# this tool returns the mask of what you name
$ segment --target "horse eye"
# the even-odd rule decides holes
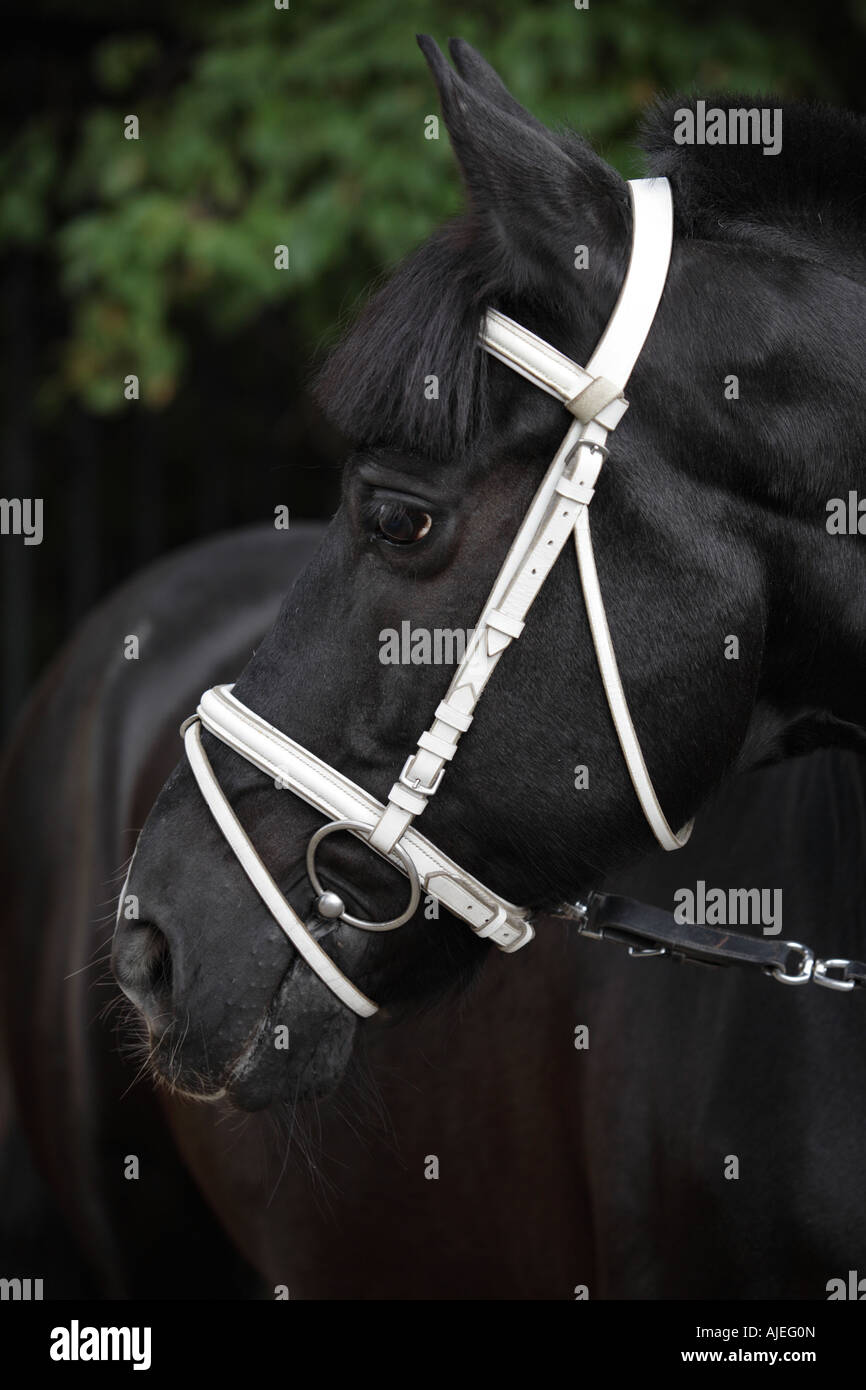
[[[382,503],[377,512],[375,522],[377,535],[392,544],[401,545],[413,544],[427,535],[432,526],[432,518],[425,510],[390,501]]]

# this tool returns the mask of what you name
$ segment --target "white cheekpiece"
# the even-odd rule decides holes
[[[580,579],[598,665],[612,720],[638,801],[661,847],[672,851],[687,842],[692,822],[676,834],[667,822],[648,773],[620,679],[595,565],[589,526],[589,509],[598,475],[607,453],[606,440],[626,412],[625,386],[649,332],[666,280],[674,234],[671,191],[666,178],[630,181],[634,231],[629,266],[612,316],[585,370],[499,311],[488,309],[481,326],[480,345],[499,360],[559,400],[574,417],[518,531],[477,622],[473,636],[429,728],[420,737],[384,804],[249,710],[224,685],[204,693],[196,713],[182,728],[191,769],[215,820],[263,902],[308,965],[341,1001],[361,1016],[370,1016],[378,1007],[341,972],[287,902],[261,860],[222,791],[201,744],[201,726],[329,819],[353,823],[349,830],[412,880],[413,903],[420,888],[507,953],[519,949],[535,935],[527,912],[495,894],[436,848],[413,825],[441,784],[462,735],[469,730],[477,703],[504,651],[520,637],[530,608],[570,535],[574,536]],[[360,923],[369,930],[387,930],[407,919],[406,914],[387,923]],[[340,898],[327,894],[328,917],[340,908]]]

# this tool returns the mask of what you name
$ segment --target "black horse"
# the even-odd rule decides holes
[[[866,1226],[857,1182],[866,1152],[856,1057],[866,1034],[860,999],[721,972],[624,959],[540,919],[539,939],[515,958],[499,957],[443,911],[380,938],[316,920],[302,857],[317,815],[205,736],[218,777],[287,897],[359,985],[388,1008],[361,1026],[299,961],[237,867],[183,762],[157,799],[140,840],[125,894],[139,903],[139,919],[120,918],[113,947],[116,976],[149,1025],[154,1070],[172,1087],[162,1105],[185,1161],[236,1243],[269,1283],[306,1297],[541,1297],[826,1296],[828,1281],[866,1267]],[[656,855],[630,786],[600,686],[571,556],[563,556],[491,686],[423,830],[436,844],[511,899],[543,910],[614,876],[617,886],[671,908],[675,889],[698,882],[781,888],[785,932],[829,955],[863,956],[866,823],[862,753],[866,614],[863,539],[829,531],[828,506],[863,487],[863,124],[841,114],[786,105],[782,152],[674,144],[676,102],[663,102],[645,123],[650,171],[671,179],[678,227],[668,284],[593,506],[601,583],[624,679],[652,775],[673,824],[700,813],[692,843],[676,857]],[[561,408],[478,352],[478,317],[493,304],[582,362],[609,318],[625,269],[631,227],[623,182],[573,134],[553,135],[522,110],[468,45],[451,45],[457,72],[424,40],[469,195],[469,212],[425,245],[377,296],[319,377],[319,398],[354,442],[341,509],[235,688],[245,703],[381,798],[444,689],[439,667],[382,665],[383,628],[470,628],[563,427]],[[399,911],[405,889],[361,845],[330,840],[329,871],[365,917]],[[161,661],[148,674],[160,731],[192,675],[210,685],[216,664],[174,649],[179,675],[160,696]],[[272,1121],[289,1113],[305,1143],[287,1145]],[[178,617],[165,616],[167,649],[189,639]],[[237,1132],[220,1123],[237,1108],[258,1112]],[[575,272],[574,245],[588,247],[588,269]],[[574,765],[589,766],[589,786],[575,790]],[[584,1023],[590,1047],[573,1046]]]

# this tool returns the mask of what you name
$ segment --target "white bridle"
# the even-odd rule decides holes
[[[412,917],[424,891],[506,953],[519,949],[535,935],[527,912],[494,893],[437,849],[413,825],[437,791],[502,653],[521,636],[527,613],[569,537],[573,532],[584,599],[606,698],[635,793],[658,843],[668,851],[685,844],[692,822],[676,834],[668,824],[649,776],[623,691],[596,572],[589,526],[589,508],[606,451],[605,442],[628,408],[623,392],[651,327],[666,280],[673,238],[673,210],[667,179],[632,180],[633,235],[629,265],[614,312],[585,370],[499,311],[488,310],[481,325],[480,346],[563,403],[574,417],[521,525],[476,624],[473,637],[428,730],[422,733],[384,804],[245,707],[225,685],[208,691],[182,730],[191,769],[216,822],[269,911],[305,961],[342,1002],[361,1016],[370,1016],[378,1007],[338,969],[285,899],[254,848],[221,789],[200,741],[201,726],[329,818],[310,840],[306,861],[319,915],[373,931],[394,930]],[[405,912],[384,923],[351,917],[337,894],[323,889],[315,868],[315,852],[323,837],[347,829],[408,876],[412,888]]]

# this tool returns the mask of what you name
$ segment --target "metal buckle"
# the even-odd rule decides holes
[[[658,956],[663,956],[668,954],[667,948],[648,947],[628,946],[628,952],[629,956],[635,958],[644,958]]]
[[[604,929],[592,930],[588,927],[589,915],[589,904],[578,899],[573,903],[567,904],[567,916],[575,923],[578,933],[590,939],[605,940]]]
[[[602,455],[602,464],[606,461],[609,455],[610,450],[607,446],[582,438],[576,442],[574,446],[570,451],[566,461],[566,467],[569,465],[581,447],[586,447]]]
[[[843,970],[850,964],[849,960],[837,958],[817,959],[814,965],[813,978],[815,983],[823,987],[842,992],[850,992],[856,988],[856,980],[844,980],[835,979],[828,975],[828,970],[835,969]]]
[[[785,945],[792,950],[799,950],[802,954],[800,968],[796,974],[786,974],[778,965],[767,972],[779,982],[788,985],[799,985],[808,983],[812,978],[815,965],[815,958],[812,950],[801,943],[789,940]]]
[[[440,769],[430,787],[422,785],[419,778],[410,779],[406,776],[408,767],[417,755],[413,752],[407,759],[397,779],[408,790],[424,797],[429,797],[437,791],[443,778],[445,770],[445,763]]]

